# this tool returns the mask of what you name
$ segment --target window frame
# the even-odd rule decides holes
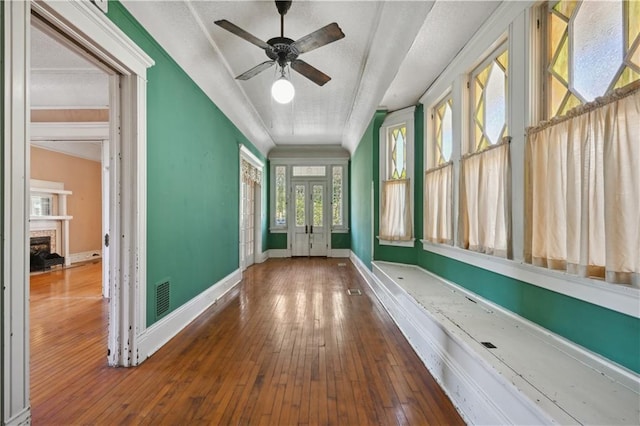
[[[497,141],[487,147],[478,149],[477,147],[478,143],[475,139],[475,117],[476,109],[474,103],[476,93],[475,92],[474,78],[496,59],[506,51],[508,55],[508,63],[511,63],[511,53],[509,52],[510,44],[508,36],[504,36],[497,41],[496,47],[490,50],[488,54],[480,55],[481,60],[469,71],[467,77],[468,97],[467,120],[468,118],[467,128],[468,133],[464,143],[462,155],[480,152],[486,149],[501,143],[502,137]],[[511,97],[509,91],[511,77],[509,70],[510,66],[507,64],[507,83],[505,89],[505,119],[504,123],[506,127],[503,137],[508,136],[510,129],[510,112],[511,108],[510,101]]]
[[[443,95],[439,97],[437,101],[429,108],[429,118],[430,122],[428,127],[428,131],[426,141],[427,147],[426,151],[427,155],[425,161],[425,165],[424,170],[425,172],[454,161],[455,143],[453,136],[454,130],[453,116],[454,114],[454,98],[451,86]],[[451,157],[439,165],[437,159],[439,156],[437,133],[436,118],[437,111],[441,106],[451,100],[452,130],[452,150]]]
[[[290,199],[290,190],[291,184],[290,167],[280,162],[271,161],[270,166],[269,188],[270,188],[269,204],[270,208],[270,221],[269,232],[274,233],[287,233],[289,226],[288,208]],[[276,177],[276,167],[285,167],[285,224],[276,224]]]
[[[290,206],[293,199],[292,190],[292,182],[296,179],[319,180],[324,181],[328,190],[330,211],[328,211],[331,219],[328,223],[331,233],[349,233],[349,200],[348,191],[349,177],[348,172],[349,158],[337,158],[297,159],[276,159],[270,160],[269,192],[270,220],[269,233],[288,233],[290,225]],[[276,200],[276,184],[275,173],[276,167],[285,167],[285,182],[287,219],[285,225],[275,224]],[[343,224],[340,226],[333,226],[332,222],[333,212],[333,188],[332,169],[337,166],[342,167],[343,188],[342,189],[342,212]],[[311,175],[307,176],[293,176],[293,167],[304,167],[307,166],[321,166],[326,168],[324,176]]]
[[[377,236],[380,245],[385,245],[405,247],[413,247],[415,239],[415,196],[414,192],[415,182],[414,172],[415,156],[415,106],[411,106],[391,113],[387,115],[379,130],[379,180],[378,199],[382,200],[382,192],[383,182],[389,179],[389,170],[390,161],[389,142],[388,138],[389,130],[403,124],[406,126],[406,148],[405,152],[406,164],[406,177],[410,182],[410,206],[412,225],[412,238],[408,241],[393,241],[380,238],[380,223],[378,223]],[[378,218],[382,217],[382,203],[378,201]]]

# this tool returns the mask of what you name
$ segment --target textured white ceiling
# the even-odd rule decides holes
[[[296,97],[292,104],[282,106],[272,101],[269,91],[275,76],[274,67],[247,81],[238,81],[233,78],[267,59],[264,51],[215,25],[214,20],[226,19],[263,40],[279,35],[279,16],[273,1],[175,1],[147,2],[124,0],[123,4],[130,12],[244,134],[265,154],[276,145],[303,144],[340,144],[353,152],[377,108],[381,106],[394,110],[415,104],[500,2],[443,0],[433,1],[294,1],[285,19],[285,36],[295,40],[331,22],[337,22],[345,34],[345,38],[302,55],[301,58],[330,76],[332,80],[321,88],[293,71],[292,81],[296,88]],[[38,83],[51,94],[56,90],[46,85],[63,79],[57,67],[57,54],[36,58],[34,53],[33,65],[42,69],[33,76],[46,75],[46,83]],[[93,101],[77,97],[78,106],[91,104],[104,105],[108,96],[95,89]],[[79,80],[78,74],[83,65],[78,61],[73,75],[68,80]],[[39,101],[44,104],[57,97],[59,93]],[[85,84],[100,74],[87,74]],[[45,46],[44,50],[51,52],[53,46]],[[61,92],[69,93],[71,89],[63,88]]]
[[[108,107],[109,97],[108,76],[90,62],[69,49],[65,47],[32,25],[31,30],[31,106],[35,108],[103,108]]]

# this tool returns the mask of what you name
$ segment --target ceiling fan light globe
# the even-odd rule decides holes
[[[295,89],[293,85],[290,81],[283,77],[281,77],[273,83],[271,88],[271,92],[273,99],[277,102],[281,104],[286,104],[292,101],[295,95]]]

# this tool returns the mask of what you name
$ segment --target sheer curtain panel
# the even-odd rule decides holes
[[[495,145],[483,151],[463,157],[461,165],[460,186],[459,245],[465,249],[507,258],[511,258],[511,212],[510,197],[511,191],[509,138],[505,137],[499,145]]]
[[[525,259],[535,265],[562,270],[582,276],[605,278],[608,282],[639,285],[640,261],[640,86],[636,85],[578,108],[567,116],[544,123],[528,132],[526,156],[526,224]]]
[[[429,170],[425,173],[424,190],[424,239],[427,241],[452,245],[453,241],[452,196],[453,174],[453,163],[448,163],[440,167]]]
[[[380,239],[392,241],[410,241],[412,238],[412,221],[410,207],[410,179],[395,179],[382,182],[382,212],[380,220]]]

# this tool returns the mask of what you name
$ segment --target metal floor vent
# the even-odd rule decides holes
[[[160,318],[168,312],[170,308],[170,282],[169,280],[156,284],[156,319]]]
[[[347,294],[350,295],[362,295],[362,293],[360,289],[347,289]]]
[[[346,263],[338,263],[337,266],[340,267],[346,267]]]
[[[491,349],[496,348],[498,348],[490,342],[481,342],[481,344],[487,348]]]

